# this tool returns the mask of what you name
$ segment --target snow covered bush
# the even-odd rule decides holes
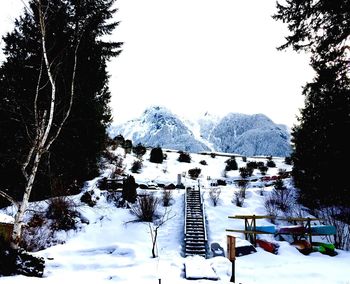
[[[35,257],[27,253],[22,250],[17,250],[10,248],[9,244],[0,239],[0,276],[4,276],[19,275],[19,274],[27,276],[42,277],[44,272],[45,262],[43,258],[39,257]]]
[[[81,199],[81,202],[85,203],[89,206],[92,207],[96,205],[97,203],[98,197],[96,197],[94,192],[92,189],[91,191],[87,191],[82,195],[80,201]]]
[[[172,198],[172,190],[169,190],[166,189],[162,190],[162,202],[164,207],[168,207],[170,204],[170,202]]]
[[[72,200],[64,196],[56,197],[49,200],[46,215],[47,218],[52,221],[51,226],[52,230],[64,230],[66,231],[72,229],[77,229],[78,218],[80,215],[76,209],[76,205]]]
[[[242,207],[244,202],[245,196],[244,198],[245,192],[244,190],[244,194],[241,188],[239,191],[235,191],[234,194],[234,198],[233,202],[234,202],[236,206],[241,207]]]
[[[133,213],[138,219],[138,220],[146,222],[152,222],[156,212],[159,203],[159,199],[158,198],[153,195],[155,194],[144,193],[146,194],[143,194],[138,196],[135,204],[133,205],[131,209]]]
[[[240,190],[240,194],[244,199],[246,196],[246,189],[248,188],[249,184],[249,180],[242,179],[244,180],[239,180],[237,181],[237,185]]]
[[[274,187],[272,191],[265,201],[265,208],[270,215],[275,216],[280,211],[286,213],[290,212],[293,207],[295,203],[294,195],[293,194],[292,189],[286,186],[285,185],[283,180],[281,179],[277,179],[274,183]]]
[[[219,187],[212,187],[214,188],[210,188],[209,193],[209,197],[215,208],[216,205],[217,206],[218,203],[220,198],[221,190]]]

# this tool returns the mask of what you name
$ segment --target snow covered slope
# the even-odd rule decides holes
[[[140,143],[154,147],[158,145],[165,148],[195,152],[206,151],[210,150],[231,153],[236,153],[248,156],[264,155],[279,156],[288,156],[291,150],[290,145],[290,136],[286,127],[282,125],[277,125],[270,119],[262,114],[250,115],[231,113],[222,118],[207,113],[195,121],[182,120],[165,108],[157,106],[147,109],[140,118],[112,127],[109,134],[113,137],[118,134],[122,134],[126,138],[132,140],[134,144]]]
[[[185,280],[184,264],[189,260],[183,256],[184,236],[184,189],[173,190],[171,204],[168,208],[159,203],[157,212],[160,216],[168,211],[170,217],[158,230],[157,247],[157,258],[151,258],[152,244],[152,234],[150,229],[155,226],[146,222],[132,222],[136,218],[128,208],[118,208],[106,200],[107,192],[98,190],[96,179],[86,183],[86,191],[93,190],[99,198],[96,206],[92,207],[80,202],[81,195],[69,197],[75,201],[77,208],[90,222],[79,231],[60,232],[62,236],[66,236],[64,243],[39,251],[35,255],[44,257],[46,262],[44,277],[40,279],[32,277],[18,276],[0,277],[0,284],[15,284],[19,283],[34,284],[89,283],[107,284],[111,283],[126,284],[134,283],[151,284],[160,283],[179,284],[230,284],[231,262],[225,257],[214,257],[200,260],[204,265],[196,268],[200,276],[207,276],[209,265],[220,279],[215,282],[207,280]],[[233,215],[266,215],[264,204],[265,198],[272,190],[272,186],[265,186],[263,197],[258,182],[252,182],[247,189],[243,207],[238,207],[232,201],[235,195],[240,189],[234,184],[220,187],[221,193],[218,205],[214,206],[210,198],[209,175],[213,179],[224,178],[221,176],[227,157],[218,156],[214,158],[207,155],[192,154],[192,163],[181,163],[177,161],[179,153],[169,152],[167,160],[161,165],[149,162],[149,150],[144,157],[142,172],[133,175],[138,183],[146,183],[151,180],[163,183],[175,183],[178,173],[187,172],[190,168],[199,167],[203,169],[200,179],[206,214],[208,239],[208,245],[214,242],[218,243],[226,250],[227,229],[245,229],[243,220],[227,218]],[[316,252],[309,255],[303,255],[287,242],[275,240],[280,246],[278,255],[271,254],[258,247],[256,253],[236,258],[236,283],[253,284],[307,284],[311,283],[324,284],[348,284],[350,280],[349,268],[350,252],[337,250],[338,255],[333,257]],[[291,166],[285,165],[282,158],[274,158],[277,168],[269,168],[267,175],[275,175],[280,167],[290,171]],[[127,173],[136,157],[128,153],[123,161]],[[198,184],[198,180],[192,180],[187,175],[182,181],[187,188]],[[227,172],[228,180],[239,177],[239,170]],[[271,225],[270,219],[259,219],[257,225]],[[14,215],[14,210],[10,207],[0,212],[7,215]],[[149,192],[161,198],[162,190],[153,190]],[[245,236],[240,233],[233,233],[241,243]],[[246,165],[241,158],[237,158],[238,167]],[[116,154],[124,154],[123,150],[118,147]],[[266,162],[265,158],[247,159]],[[255,170],[254,177],[260,177],[259,171]],[[206,160],[206,166],[200,164],[200,160]],[[29,209],[25,214],[34,214]],[[107,169],[102,175],[108,175]],[[155,219],[157,225],[160,219]],[[139,193],[145,193],[139,189]]]

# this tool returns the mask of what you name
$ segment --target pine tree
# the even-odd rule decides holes
[[[48,56],[54,59],[51,67],[55,78],[57,91],[56,103],[57,115],[54,119],[53,128],[57,126],[69,104],[70,82],[72,73],[75,42],[80,40],[76,77],[75,94],[71,112],[57,140],[52,145],[50,151],[43,156],[33,190],[32,199],[42,199],[51,195],[50,188],[52,179],[59,178],[62,182],[65,189],[77,181],[80,182],[97,174],[97,162],[106,140],[106,130],[111,118],[109,106],[110,94],[108,88],[108,74],[106,70],[107,61],[120,52],[120,43],[107,42],[100,37],[111,34],[118,23],[109,23],[115,11],[112,7],[114,0],[89,0],[81,1],[41,0],[43,7],[47,7],[45,16]],[[15,29],[4,37],[6,60],[0,68],[0,135],[7,138],[0,141],[0,189],[8,188],[8,193],[18,199],[21,195],[24,180],[20,168],[31,141],[35,127],[35,120],[33,108],[38,78],[42,75],[41,82],[49,80],[44,72],[40,73],[42,60],[41,41],[37,18],[36,0],[32,0],[29,4],[30,8],[15,23]],[[38,99],[39,107],[48,103],[47,97],[51,90],[49,85],[42,82]]]
[[[150,153],[150,162],[155,163],[162,163],[164,158],[163,152],[161,148],[162,147],[155,147],[157,148],[153,148]]]
[[[124,180],[123,184],[122,195],[123,199],[131,203],[135,203],[137,197],[137,193],[136,188],[137,190],[137,185],[133,176],[131,175],[130,175]]]
[[[314,208],[326,205],[342,205],[349,206],[350,198],[350,187],[345,178],[347,168],[343,166],[348,163],[350,139],[345,133],[350,132],[350,103],[349,54],[346,50],[350,35],[350,1],[308,0],[304,1],[288,0],[285,5],[277,5],[278,13],[273,17],[288,24],[291,34],[287,38],[287,43],[279,48],[283,49],[290,46],[297,51],[304,50],[311,52],[311,65],[316,73],[315,79],[304,87],[305,105],[301,112],[298,125],[294,126],[292,133],[292,140],[294,147],[292,156],[293,164],[293,174],[296,186],[300,188],[300,198],[303,203]]]

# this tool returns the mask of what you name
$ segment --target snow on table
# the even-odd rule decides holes
[[[216,280],[220,279],[218,277],[212,268],[209,261],[204,258],[205,257],[197,256],[188,256],[190,257],[186,257],[185,264],[185,268],[186,278],[194,280],[199,279],[203,279]]]

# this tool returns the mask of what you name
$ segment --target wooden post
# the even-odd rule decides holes
[[[230,282],[235,282],[235,265],[236,245],[235,247],[236,242],[236,238],[233,236],[227,235],[227,256],[228,258],[231,262],[232,266],[232,270],[231,275]]]
[[[243,219],[245,220],[245,231],[249,230],[248,229],[248,222],[247,218]],[[248,240],[248,235],[249,234],[245,233],[245,239]]]
[[[307,227],[309,235],[309,241],[312,246],[312,237],[311,226],[311,222],[310,218],[307,218]]]
[[[255,233],[256,229],[256,219],[254,214],[253,217],[253,221],[252,219],[253,226],[253,230]],[[253,234],[252,238],[253,236],[253,245],[256,246],[256,234]]]

